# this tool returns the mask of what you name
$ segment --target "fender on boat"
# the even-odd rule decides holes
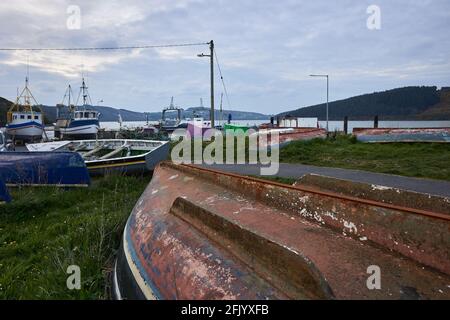
[[[134,208],[124,230],[122,245],[116,262],[113,283],[115,297],[121,299],[379,299],[450,299],[450,278],[449,239],[450,214],[398,206],[321,190],[302,185],[290,186],[188,165],[178,165],[168,162],[161,162],[156,169],[153,178]],[[368,281],[374,266],[381,270],[381,287],[374,289]]]

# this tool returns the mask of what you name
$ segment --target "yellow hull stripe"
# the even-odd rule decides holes
[[[133,165],[138,164],[142,164],[147,162],[145,160],[141,160],[141,161],[128,162],[112,164],[100,165],[92,166],[88,166],[89,171],[91,169],[108,168],[116,167]]]

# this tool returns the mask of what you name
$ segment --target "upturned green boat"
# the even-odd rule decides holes
[[[224,124],[224,131],[227,132],[233,131],[233,133],[236,133],[238,131],[243,131],[244,133],[248,131],[250,127],[248,126],[241,125],[229,124]]]

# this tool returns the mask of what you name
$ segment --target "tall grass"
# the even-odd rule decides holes
[[[346,168],[351,169],[357,169],[390,174],[446,180],[450,180],[450,144],[438,143],[397,143],[373,144],[357,142],[354,137],[341,135],[326,140],[320,139],[293,142],[280,151],[280,162],[309,164],[310,165]]]
[[[140,177],[131,177],[111,175],[103,178],[95,179],[89,188],[63,190],[56,188],[24,188],[12,190],[13,202],[9,204],[0,206],[0,299],[104,299],[109,297],[109,276],[112,270],[115,253],[119,246],[125,222],[137,200],[150,180],[150,176]],[[69,290],[66,285],[68,275],[66,271],[69,265],[78,265],[81,270],[81,290]]]

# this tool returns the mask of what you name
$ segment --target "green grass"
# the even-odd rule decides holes
[[[252,177],[273,182],[275,182],[292,186],[298,179],[292,178],[288,178],[273,176],[265,176],[251,175],[248,177]]]
[[[311,165],[363,170],[375,172],[407,176],[445,180],[450,180],[450,144],[430,143],[405,143],[371,144],[357,142],[354,138],[342,135],[325,140],[321,139],[316,139],[309,141],[294,141],[280,151],[280,162],[308,164]]]
[[[440,143],[387,143],[383,144],[358,142],[354,137],[340,134],[324,139],[315,139],[308,141],[294,141],[280,151],[280,162],[305,164],[319,166],[344,168],[415,177],[437,179],[450,181],[450,144]],[[248,159],[248,139],[246,139],[245,158]],[[202,146],[203,151],[210,142],[204,142]],[[224,143],[224,162],[226,153],[226,147]],[[192,144],[191,159],[193,159],[193,144]],[[237,146],[235,142],[234,151],[236,155]],[[287,184],[292,181],[279,181]],[[177,143],[172,142],[172,149]]]
[[[151,176],[141,177],[109,176],[103,178],[95,179],[89,188],[64,190],[56,188],[24,188],[12,190],[13,203],[0,205],[0,299],[105,299],[109,297],[109,278],[113,266],[114,256],[120,244],[121,236],[126,221],[137,200],[149,182]],[[66,270],[69,265],[78,265],[81,270],[81,290],[68,290],[66,284],[67,277]]]

